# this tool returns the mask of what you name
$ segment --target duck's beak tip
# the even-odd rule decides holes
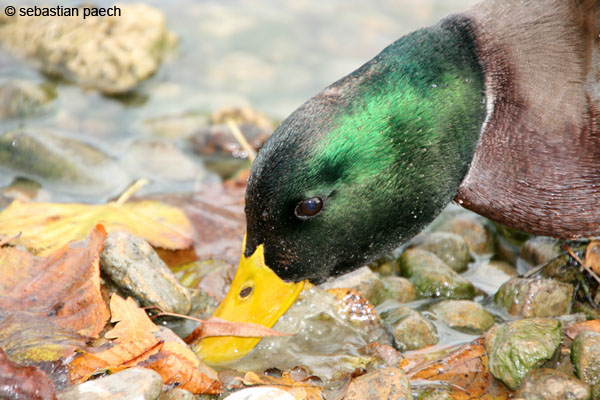
[[[258,324],[271,328],[276,322],[289,308],[293,304],[304,287],[304,281],[296,283],[288,283],[279,278],[264,262],[264,245],[260,244],[250,257],[246,257],[243,250],[237,271],[229,290],[224,299],[218,307],[213,316],[232,322],[241,322]],[[194,346],[196,352],[202,360],[211,365],[217,365],[230,363],[244,356],[252,350],[261,339],[256,337],[246,338],[226,336],[228,337],[219,337],[205,338]]]

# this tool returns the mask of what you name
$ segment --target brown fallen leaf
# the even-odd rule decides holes
[[[591,241],[588,245],[586,250],[585,261],[585,265],[591,268],[591,270],[598,275],[600,275],[600,241]]]
[[[40,400],[56,400],[55,390],[52,383],[45,373],[37,368],[28,366],[20,366],[10,361],[2,349],[0,349],[0,398]]]
[[[580,333],[586,331],[592,331],[600,333],[600,318],[595,320],[591,320],[578,323],[565,328],[564,330],[566,334],[569,338],[573,339]]]
[[[192,228],[188,219],[180,209],[153,201],[130,202],[122,204],[114,202],[101,205],[24,202],[20,200],[16,200],[0,213],[0,235],[15,235],[22,231],[21,236],[14,239],[12,243],[25,246],[38,255],[48,255],[70,242],[84,238],[92,227],[102,223],[108,232],[125,231],[145,239],[153,246],[168,249],[185,249],[193,244]]]
[[[251,323],[230,322],[216,317],[210,317],[205,320],[189,335],[184,339],[187,344],[191,344],[196,343],[201,340],[208,337],[228,336],[239,337],[260,337],[283,336],[291,336],[290,334],[282,333],[260,325]]]
[[[251,386],[264,386],[275,387],[288,392],[298,400],[322,400],[321,387],[308,382],[299,382],[292,379],[289,371],[284,371],[281,378],[274,377],[267,375],[258,375],[253,372],[247,372],[241,382],[242,385],[246,387]]]
[[[27,252],[9,247],[0,248],[0,308],[5,313],[24,313],[41,318],[47,319],[60,326],[72,329],[82,335],[95,336],[103,329],[110,315],[100,291],[99,255],[106,239],[106,232],[101,225],[97,225],[90,233],[87,244],[64,246],[46,258],[37,260]]]
[[[139,308],[132,298],[125,300],[115,294],[111,298],[111,322],[117,322],[114,328],[105,334],[105,338],[111,341],[108,345],[97,349],[90,349],[74,359],[70,364],[71,372],[71,381],[75,383],[83,382],[100,370],[118,371],[135,365],[139,365],[153,369],[160,374],[165,384],[172,384],[190,391],[195,394],[207,393],[212,394],[220,393],[222,385],[216,378],[216,374],[207,367],[203,365],[193,351],[175,335],[161,330],[152,322],[143,309]]]
[[[472,342],[464,345],[442,358],[410,370],[407,374],[411,381],[424,380],[447,384],[452,391],[451,398],[455,400],[501,400],[509,398],[510,391],[493,377],[487,367],[487,355],[482,337]]]

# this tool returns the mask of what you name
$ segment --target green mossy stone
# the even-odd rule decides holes
[[[544,362],[552,358],[562,340],[562,334],[561,323],[556,320],[541,318],[528,318],[504,323],[493,328],[487,335],[485,344],[488,356],[488,367],[493,376],[502,381],[513,390],[517,388],[525,376],[533,369],[537,368]]]
[[[390,329],[395,341],[395,347],[401,351],[406,351],[417,350],[428,346],[437,344],[439,340],[436,329],[432,322],[427,319],[420,313],[407,307],[400,307],[382,313],[381,316],[385,323]]]
[[[494,318],[481,304],[467,300],[446,300],[433,305],[430,310],[441,320],[453,328],[459,330],[469,333],[481,333],[486,331],[494,325]]]
[[[415,239],[411,247],[417,247],[428,251],[436,255],[455,271],[459,273],[467,270],[468,264],[472,258],[467,244],[461,236],[450,232],[432,232],[434,233],[420,235]]]
[[[512,278],[501,286],[494,298],[495,303],[507,310],[510,315],[517,315],[528,318],[535,317],[547,317],[563,315],[571,313],[572,299],[574,288],[571,284],[563,283],[552,279],[536,278],[527,279],[521,278]]]
[[[578,377],[591,386],[600,385],[600,333],[591,331],[586,331],[579,334],[573,341],[571,349],[571,359],[576,373]]]

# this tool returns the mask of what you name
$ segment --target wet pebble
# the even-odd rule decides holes
[[[591,331],[587,331],[579,334],[573,341],[571,351],[571,357],[577,376],[586,383],[595,388],[600,388],[600,333]]]
[[[518,315],[524,317],[542,317],[557,316],[570,313],[574,288],[571,284],[563,283],[552,279],[536,278],[521,278],[515,277],[503,284],[496,294],[494,298],[495,303],[500,305],[512,315]]]
[[[165,392],[161,394],[158,400],[194,400],[195,396],[190,392],[186,390],[177,388],[172,388],[174,389],[170,389]]]
[[[521,383],[515,397],[530,400],[589,400],[591,396],[590,387],[573,376],[563,372],[554,369],[544,368],[540,368],[531,371]]]
[[[480,255],[493,254],[495,245],[494,238],[490,229],[483,218],[475,215],[466,215],[462,214],[442,222],[441,224],[435,227],[435,231],[449,232],[457,234],[462,237],[467,244],[471,252]]]
[[[102,274],[126,294],[135,297],[142,306],[156,306],[164,311],[185,314],[191,309],[191,296],[187,289],[180,284],[166,265],[159,257],[151,246],[144,240],[124,232],[117,232],[109,235],[100,257],[101,268]]]
[[[488,367],[493,376],[501,380],[511,389],[515,390],[529,371],[538,367],[547,360],[551,359],[562,341],[562,334],[561,323],[555,320],[542,318],[529,318],[504,323],[493,327],[487,334],[485,344],[488,357]]]
[[[417,248],[405,250],[398,261],[401,274],[409,279],[414,285],[418,294],[423,297],[441,297],[457,299],[472,299],[475,295],[475,288],[470,282],[458,274],[447,265],[433,253]]]
[[[486,331],[494,325],[494,317],[480,304],[472,301],[464,300],[445,300],[434,305],[430,309],[438,318],[447,324],[452,328],[470,333],[481,333]]]
[[[411,247],[417,247],[428,251],[436,255],[456,272],[460,273],[466,271],[468,264],[472,258],[467,244],[463,238],[457,234],[446,232],[434,232],[429,234],[423,234],[416,237],[412,242]]]
[[[521,247],[521,257],[533,266],[537,266],[545,263],[559,256],[563,252],[560,248],[558,240],[553,238],[538,236],[528,239]]]
[[[237,391],[224,398],[224,400],[295,400],[294,396],[287,392],[281,389],[273,387],[255,387],[251,388],[248,388]]]
[[[406,376],[403,371],[397,368],[388,367],[361,376],[352,380],[346,393],[345,400],[378,400],[382,399],[409,400],[413,399],[409,380]]]
[[[79,400],[83,399],[90,400],[154,400],[158,398],[161,392],[162,386],[162,378],[158,373],[150,369],[136,368],[131,368],[74,386],[62,392],[57,395],[58,400]]]
[[[336,288],[345,288],[355,290],[368,300],[372,302],[372,299],[377,296],[384,290],[384,285],[381,278],[368,267],[363,267],[356,270],[324,283],[318,286],[322,289],[325,290]]]
[[[12,80],[0,84],[0,120],[14,118],[20,118],[29,117],[39,113],[45,109],[47,104],[53,100],[56,96],[55,92],[50,86],[41,84],[36,84],[32,82],[23,80]]]
[[[386,276],[381,279],[383,286],[383,290],[380,291],[371,296],[371,301],[374,305],[378,305],[386,301],[391,300],[401,303],[409,302],[415,300],[416,296],[416,290],[413,284],[408,279],[397,276]]]
[[[439,340],[437,330],[431,321],[430,321],[419,312],[408,307],[401,306],[382,312],[381,316],[385,323],[390,329],[394,338],[396,348],[401,351],[406,351],[417,350],[428,346],[437,344]]]
[[[503,261],[492,260],[479,263],[476,267],[466,272],[463,276],[465,278],[472,282],[475,287],[489,295],[495,294],[503,284],[512,278],[518,275],[516,269],[511,265]]]

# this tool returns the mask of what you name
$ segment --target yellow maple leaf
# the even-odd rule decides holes
[[[153,246],[173,250],[183,249],[191,246],[193,239],[192,226],[181,209],[154,201],[131,202],[122,204],[115,202],[100,205],[27,202],[16,200],[0,213],[0,236],[13,236],[21,232],[20,236],[12,240],[11,243],[25,246],[38,255],[43,256],[51,253],[72,241],[79,240],[85,237],[94,225],[103,224],[108,233],[124,231],[145,239]]]

